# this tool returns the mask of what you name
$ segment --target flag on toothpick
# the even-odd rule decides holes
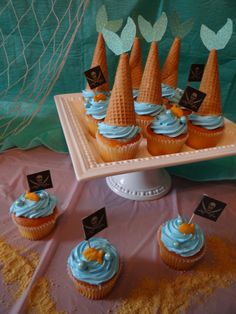
[[[194,214],[204,217],[211,220],[216,221],[226,206],[227,204],[223,202],[207,196],[205,195],[204,195],[196,209],[195,208]]]

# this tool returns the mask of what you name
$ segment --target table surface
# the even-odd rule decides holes
[[[34,251],[40,255],[40,259],[29,285],[19,299],[14,300],[11,291],[4,281],[0,258],[0,313],[26,313],[27,297],[32,286],[43,276],[51,283],[50,290],[51,296],[56,303],[57,310],[69,313],[102,313],[113,312],[115,306],[128,295],[131,290],[139,285],[140,280],[147,277],[152,278],[157,282],[162,278],[174,278],[182,274],[168,268],[160,261],[156,236],[156,232],[161,223],[180,214],[190,217],[203,193],[227,203],[227,207],[216,223],[198,216],[194,218],[204,231],[205,235],[212,235],[231,238],[236,244],[235,221],[236,216],[235,201],[235,181],[211,182],[193,182],[176,177],[172,178],[172,189],[169,194],[159,200],[139,202],[125,199],[113,193],[106,184],[105,179],[97,179],[79,184],[75,177],[69,154],[59,154],[42,147],[31,150],[21,151],[16,149],[10,150],[0,155],[0,185],[1,205],[0,238],[15,248],[23,248],[24,254]],[[66,271],[67,259],[73,247],[83,239],[81,219],[96,210],[105,206],[109,226],[98,234],[98,236],[105,237],[118,249],[124,265],[121,276],[111,293],[106,299],[99,301],[91,301],[79,295],[75,289]],[[55,230],[43,240],[37,241],[31,241],[21,238],[16,227],[13,223],[9,214],[9,208],[12,203],[27,187],[26,175],[48,169],[51,173],[54,187],[48,191],[57,196],[60,213]],[[231,286],[221,289],[215,289],[212,295],[206,298],[205,302],[198,304],[193,303],[188,309],[186,313],[220,313],[219,304],[224,314],[236,313],[235,282]],[[138,313],[144,313],[141,307]]]

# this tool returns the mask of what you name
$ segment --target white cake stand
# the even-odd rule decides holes
[[[75,173],[77,180],[81,181],[93,179],[100,177],[105,177],[108,185],[112,191],[125,198],[136,200],[151,200],[159,198],[165,195],[170,190],[171,184],[171,179],[167,172],[162,168],[195,162],[234,155],[236,155],[236,124],[226,119],[225,120],[225,128],[224,135],[219,143],[216,147],[205,149],[195,150],[185,145],[180,153],[157,156],[152,156],[147,152],[145,139],[142,140],[138,154],[135,159],[115,162],[104,162],[99,155],[96,141],[88,132],[83,117],[80,113],[83,107],[83,100],[81,94],[67,94],[55,96],[55,100],[59,116],[71,157]]]

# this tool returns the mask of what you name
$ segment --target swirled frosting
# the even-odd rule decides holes
[[[98,124],[98,128],[100,135],[101,133],[104,137],[114,139],[131,139],[135,137],[140,131],[140,127],[134,125],[128,126],[115,126],[109,125],[103,122],[102,122]]]
[[[181,118],[177,118],[171,111],[172,110],[167,110],[159,115],[155,117],[155,118],[151,124],[151,129],[152,129],[154,133],[159,134],[165,135],[171,137],[176,137],[187,132],[187,124],[186,119],[183,115]]]
[[[161,105],[151,104],[147,103],[143,103],[135,101],[134,100],[134,105],[136,114],[140,115],[144,115],[155,116],[161,113],[164,109],[165,108]]]
[[[93,98],[95,93],[94,92],[93,90],[82,90],[82,93],[86,101],[91,98]]]
[[[213,115],[203,116],[196,114],[190,114],[189,117],[189,119],[193,125],[200,126],[206,129],[211,130],[219,128],[224,126],[224,119],[222,115],[216,116]]]
[[[86,112],[87,114],[92,116],[94,118],[98,120],[103,119],[105,118],[108,105],[109,101],[109,99],[96,101],[93,98],[89,100],[89,102],[88,107],[86,104],[85,108],[87,109]]]
[[[17,200],[11,205],[10,209],[10,213],[14,213],[18,218],[20,216],[28,218],[34,218],[45,217],[51,215],[53,212],[57,202],[55,196],[50,195],[44,190],[40,190],[42,191],[38,191],[34,192],[40,197],[39,201],[35,201],[25,198],[25,194],[21,194]]]
[[[180,232],[178,228],[182,223],[187,222],[187,220],[179,216],[176,218],[168,221],[162,225],[161,232],[161,240],[162,242],[168,250],[182,256],[187,257],[192,256],[196,254],[200,251],[204,244],[204,235],[200,227],[195,223],[194,234],[185,234]]]
[[[162,83],[161,85],[162,91],[162,97],[171,98],[175,95],[175,89],[169,86]]]
[[[98,238],[94,237],[89,240],[91,247],[100,250],[101,248],[104,252],[102,264],[96,261],[91,261],[87,260],[83,253],[88,247],[87,241],[83,241],[80,243],[72,250],[68,259],[68,265],[71,272],[74,277],[79,280],[91,284],[98,285],[109,280],[118,272],[119,266],[119,258],[118,253],[114,246],[111,245],[108,240],[102,238]]]

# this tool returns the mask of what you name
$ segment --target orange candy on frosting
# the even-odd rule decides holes
[[[85,250],[84,250],[83,254],[86,259],[90,261],[96,261],[101,264],[103,261],[104,251],[100,249],[100,250],[95,249],[95,248],[90,247]]]
[[[102,100],[106,100],[107,98],[105,97],[107,96],[101,93],[94,96],[94,101],[98,102],[98,101]]]
[[[181,233],[186,234],[194,234],[195,229],[195,225],[194,224],[182,223],[178,228]]]
[[[179,118],[183,116],[184,114],[182,109],[178,106],[174,104],[171,108],[172,109],[170,109],[175,116]]]
[[[25,199],[27,199],[37,202],[41,199],[40,198],[35,192],[28,192],[28,190],[25,194]]]

